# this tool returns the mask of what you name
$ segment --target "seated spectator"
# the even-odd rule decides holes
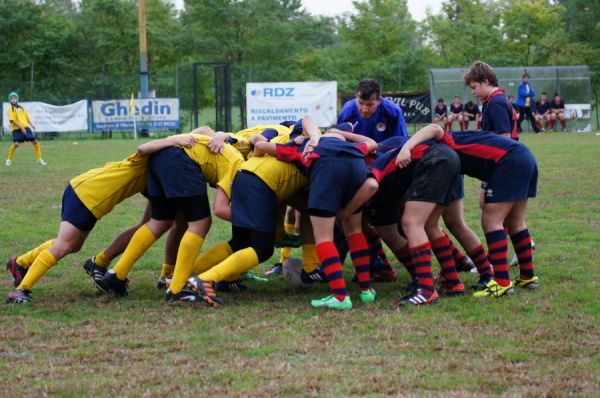
[[[555,93],[552,103],[550,105],[551,111],[550,120],[551,128],[555,129],[557,119],[559,120],[562,126],[562,131],[566,131],[566,124],[567,122],[565,114],[565,105],[559,94]]]
[[[438,99],[437,104],[434,110],[434,116],[433,123],[437,123],[442,122],[444,129],[446,129],[447,125],[447,108],[442,97]]]
[[[475,123],[475,129],[480,131],[481,127],[480,123],[481,124],[480,120],[481,116],[481,112],[478,106],[473,101],[469,101],[464,105],[463,118],[463,124],[464,130],[469,130],[469,122],[474,119]]]
[[[464,130],[463,123],[463,105],[459,96],[455,96],[451,105],[450,106],[450,113],[448,117],[448,126],[446,130],[451,131],[454,120],[458,121],[461,132]]]
[[[535,114],[535,118],[537,126],[542,132],[548,129],[551,123],[551,111],[550,104],[548,101],[546,92],[542,92],[540,99],[536,102],[535,107],[536,107]],[[544,120],[544,125],[542,128],[542,120]]]

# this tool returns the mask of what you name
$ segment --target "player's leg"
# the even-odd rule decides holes
[[[194,266],[195,261],[198,256],[211,225],[211,217],[210,208],[207,195],[198,195],[200,196],[177,198],[177,207],[181,212],[188,225],[187,229],[183,235],[179,244],[173,277],[167,296],[171,293],[171,298],[176,299],[182,290],[191,274]]]
[[[31,300],[30,293],[33,287],[42,276],[61,259],[67,255],[79,251],[88,236],[90,231],[82,231],[69,222],[63,221],[60,225],[58,234],[56,238],[52,240],[52,245],[49,247],[40,251],[15,290],[11,291],[7,297],[7,302],[24,303]]]
[[[518,259],[520,269],[520,273],[519,277],[515,279],[515,285],[521,287],[532,289],[538,288],[539,284],[538,279],[534,272],[534,267],[532,241],[530,234],[525,222],[525,217],[527,205],[527,200],[522,200],[515,203],[507,217],[505,223],[511,232],[510,238],[514,246],[516,255]]]
[[[566,117],[564,113],[560,113],[558,117],[559,117],[560,123],[562,127],[562,130],[563,132],[566,131],[567,127],[567,121]]]
[[[407,296],[402,298],[397,301],[398,305],[415,304],[421,304],[437,302],[439,299],[434,287],[434,283],[432,273],[432,249],[424,226],[437,205],[435,203],[427,202],[407,201],[404,208],[404,212],[402,218],[402,228],[407,237],[411,261],[414,266],[416,275],[418,279],[418,290]]]
[[[100,283],[110,264],[113,259],[122,254],[130,241],[134,233],[151,218],[151,208],[149,202],[146,205],[140,221],[135,225],[121,232],[111,243],[108,247],[94,256],[87,259],[83,266],[84,269],[92,278],[97,287],[101,289],[101,285]]]
[[[441,277],[441,291],[446,294],[451,296],[464,295],[464,286],[459,277],[452,252],[450,241],[447,235],[439,226],[439,218],[446,208],[442,206],[437,206],[428,219],[426,223],[425,228],[428,237],[433,251],[440,265],[441,269],[440,273]]]
[[[371,286],[370,263],[370,254],[369,247],[362,228],[362,212],[353,214],[342,222],[342,226],[349,246],[349,250],[352,262],[355,269],[359,286],[359,294],[361,301],[365,303],[374,301],[376,295],[375,291]]]
[[[175,264],[180,243],[183,236],[187,229],[187,222],[180,211],[178,211],[173,225],[170,229],[165,242],[163,263],[161,267],[161,273],[157,280],[157,288],[162,289],[168,287],[171,281],[175,267]]]
[[[511,210],[514,202],[505,202],[503,203],[485,203],[482,215],[482,225],[485,235],[488,247],[488,257],[493,267],[494,275],[494,280],[491,281],[484,290],[474,293],[474,297],[486,297],[490,296],[499,297],[514,292],[513,285],[510,280],[508,258],[508,247],[507,234],[504,228],[504,221]]]

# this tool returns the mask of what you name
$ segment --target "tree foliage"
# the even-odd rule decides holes
[[[367,76],[379,79],[386,90],[424,89],[428,87],[428,69],[432,67],[466,67],[477,58],[496,66],[568,65],[586,64],[592,67],[595,91],[599,90],[600,54],[600,2],[585,0],[445,0],[439,14],[431,14],[422,22],[414,21],[408,11],[406,0],[367,0],[354,3],[354,12],[333,18],[313,16],[304,9],[300,0],[185,0],[184,10],[176,10],[169,0],[146,0],[150,86],[160,95],[175,95],[175,68],[179,69],[180,97],[191,96],[191,63],[198,61],[230,61],[234,68],[234,92],[242,96],[246,81],[296,81],[337,80],[340,91],[353,91],[358,80]],[[138,0],[2,0],[0,6],[0,90],[18,89],[42,99],[124,97],[139,88]],[[213,79],[206,71],[203,79]],[[212,95],[209,89],[203,96]]]

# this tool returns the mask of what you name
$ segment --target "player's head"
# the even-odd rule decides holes
[[[498,85],[498,81],[494,71],[489,65],[481,61],[475,61],[465,74],[463,78],[465,85],[471,89],[471,94],[481,100],[486,100],[492,92]]]
[[[512,95],[508,95],[507,97],[510,103],[511,101],[511,103],[514,102],[514,97]]]
[[[469,101],[465,103],[465,108],[469,109],[473,109],[475,107],[475,103],[473,101]]]
[[[460,104],[461,102],[461,98],[459,96],[455,96],[453,100],[454,103],[456,104]]]
[[[546,102],[547,102],[547,94],[546,92],[542,92],[540,98],[541,101]]]
[[[356,95],[358,110],[362,118],[369,118],[375,113],[381,102],[381,90],[379,82],[374,79],[366,78],[360,81],[356,90]]]
[[[13,91],[14,92],[10,92],[8,95],[9,102],[12,104],[16,104],[19,100],[19,95],[17,92]]]
[[[560,103],[561,99],[560,95],[558,94],[560,93],[555,93],[553,99],[554,102],[556,103]]]
[[[527,83],[528,82],[529,82],[530,75],[529,77],[528,73],[524,73],[522,76],[522,80]]]
[[[444,105],[444,100],[443,98],[439,98],[437,101],[437,104],[441,106],[442,105]]]

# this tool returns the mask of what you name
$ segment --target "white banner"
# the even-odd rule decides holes
[[[180,124],[179,119],[179,98],[152,98],[150,99],[134,99],[135,113],[135,117],[130,111],[131,103],[130,99],[124,100],[92,101],[92,127],[94,131],[105,130],[133,130],[134,119],[138,129],[144,128],[153,129],[178,129]]]
[[[320,127],[327,127],[337,122],[337,82],[332,80],[327,82],[289,82],[267,83],[246,83],[247,114],[247,127],[269,124],[277,124],[287,120],[294,121],[310,114]]]
[[[35,132],[55,132],[84,131],[88,131],[88,123],[87,100],[82,100],[72,104],[63,106],[56,106],[41,102],[20,102],[19,104],[23,106],[29,114],[33,122],[36,127]],[[10,123],[7,116],[7,110],[11,103],[3,102],[3,127],[5,132],[11,132]]]

